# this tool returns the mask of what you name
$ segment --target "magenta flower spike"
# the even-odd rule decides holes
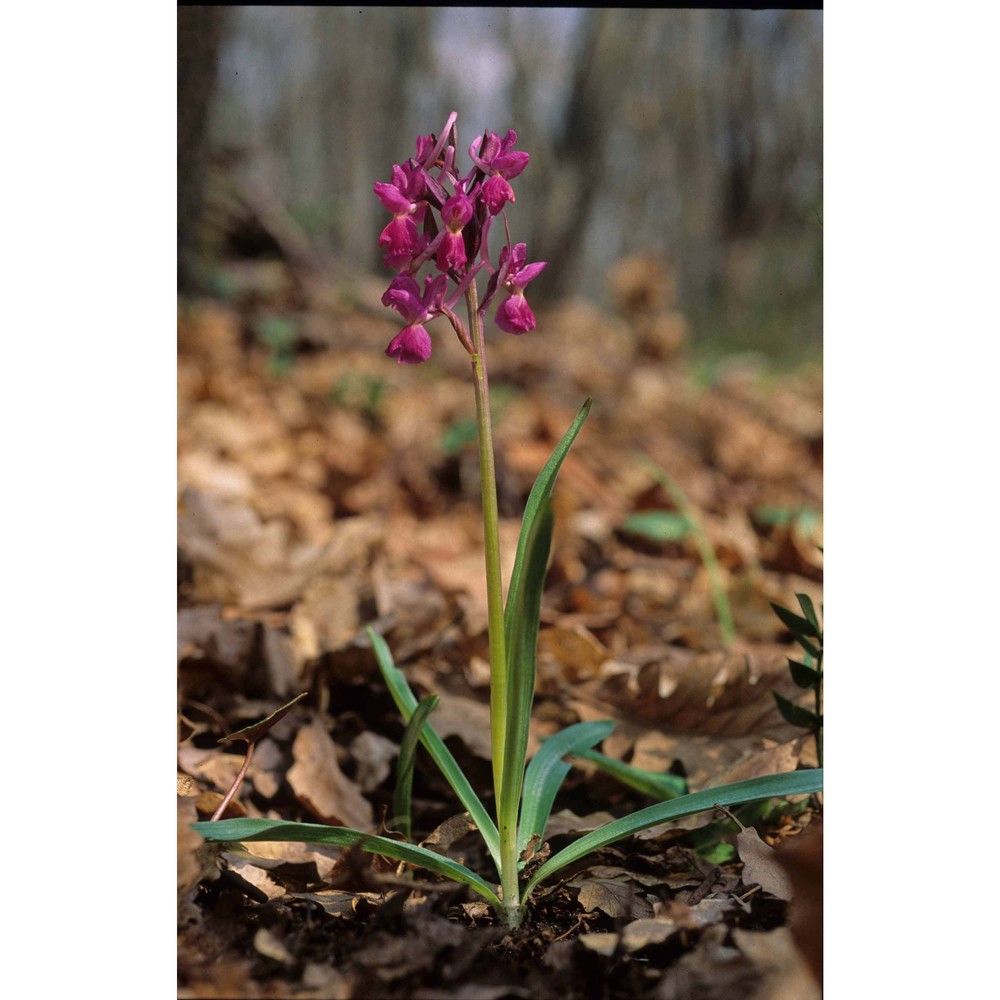
[[[393,167],[391,181],[374,183],[374,192],[393,217],[378,236],[385,263],[399,272],[381,301],[399,312],[406,324],[385,350],[400,363],[417,364],[430,358],[433,344],[424,324],[434,317],[444,314],[470,356],[483,358],[485,346],[483,320],[498,291],[507,292],[494,313],[497,326],[506,332],[520,335],[535,328],[536,319],[524,295],[525,286],[546,266],[544,262],[527,263],[524,243],[512,246],[504,212],[507,245],[501,249],[496,267],[489,246],[492,221],[516,198],[511,183],[531,161],[528,153],[514,148],[518,133],[485,131],[468,147],[472,166],[467,172],[458,162],[457,112],[451,112],[441,133],[416,136],[415,157]],[[434,280],[426,279],[422,292],[415,279],[428,261],[441,273]],[[468,328],[452,309],[462,295],[466,297],[469,310]],[[484,270],[489,276],[481,301],[476,278]]]
[[[509,181],[519,175],[529,163],[531,157],[527,152],[512,150],[518,136],[514,130],[509,130],[502,141],[496,133],[488,132],[474,140],[469,150],[470,158],[488,177],[482,188],[484,202],[490,214],[494,216],[500,213],[506,203],[517,201]]]
[[[526,263],[526,244],[518,243],[510,251],[505,246],[501,251],[498,271],[500,284],[510,293],[497,309],[495,320],[498,327],[505,332],[518,335],[528,332],[536,327],[536,319],[524,295],[524,288],[547,266],[547,262]]]

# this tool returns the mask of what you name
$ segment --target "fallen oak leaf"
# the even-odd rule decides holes
[[[743,880],[745,884],[757,883],[762,889],[781,899],[788,900],[792,899],[792,884],[777,858],[773,848],[763,842],[754,828],[749,827],[742,830],[737,836],[737,849],[744,864]]]
[[[292,751],[295,762],[288,772],[287,779],[299,802],[323,823],[348,826],[355,829],[370,830],[375,822],[371,805],[354,782],[341,771],[337,758],[336,747],[321,720],[316,718],[311,725],[300,729],[294,741]]]
[[[779,898],[787,901],[792,899],[792,885],[788,875],[778,859],[774,849],[762,841],[754,827],[745,827],[729,810],[722,806],[717,806],[741,827],[736,839],[737,850],[744,866],[742,879],[745,885],[759,884],[762,889]]]
[[[624,880],[606,879],[583,879],[571,881],[570,886],[579,888],[578,900],[583,908],[588,912],[599,909],[612,918],[638,919],[651,917],[653,913],[652,907],[646,899],[638,895],[635,886]]]
[[[465,812],[451,817],[439,825],[427,838],[420,842],[419,846],[431,848],[437,852],[446,855],[450,847],[468,833],[477,829],[469,813]]]

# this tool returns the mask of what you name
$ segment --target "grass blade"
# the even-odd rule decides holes
[[[714,808],[715,804],[728,805],[740,804],[761,799],[814,793],[822,790],[823,769],[809,769],[782,774],[770,775],[705,790],[679,797],[671,801],[658,803],[630,815],[614,821],[580,838],[556,854],[541,866],[531,879],[525,891],[525,896],[540,882],[571,863],[600,848],[664,822]]]
[[[518,853],[523,852],[533,834],[542,836],[557,793],[572,766],[563,760],[564,755],[583,753],[612,732],[616,723],[608,719],[574,724],[545,740],[528,765],[524,778],[518,845]]]
[[[421,847],[392,840],[388,838],[348,828],[277,820],[245,818],[192,824],[192,828],[207,840],[230,842],[281,841],[326,844],[344,847],[357,846],[365,851],[424,868],[471,887],[496,907],[501,906],[496,893],[482,878],[461,864]]]
[[[422,699],[407,723],[401,743],[397,764],[397,778],[393,801],[393,816],[391,822],[394,828],[403,833],[407,840],[411,839],[411,814],[412,786],[416,757],[416,752],[421,730],[427,718],[440,701],[439,696],[431,695]]]
[[[650,797],[662,800],[670,800],[686,794],[687,788],[685,780],[679,776],[642,770],[589,749],[576,755],[590,761],[601,769],[626,785]]]
[[[724,576],[713,547],[693,505],[679,485],[665,470],[640,452],[636,457],[668,493],[681,515],[690,527],[691,536],[697,548],[709,579],[721,635],[724,645],[729,646],[735,639],[735,625]]]
[[[425,723],[420,734],[420,740],[449,783],[482,835],[499,873],[500,867],[499,834],[496,826],[447,747],[429,723]],[[394,664],[391,652],[384,639],[368,627],[367,631],[373,647],[380,670],[396,705],[407,724],[417,707],[417,700],[404,675]]]

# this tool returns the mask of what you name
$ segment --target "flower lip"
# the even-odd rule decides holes
[[[396,215],[383,230],[379,237],[378,244],[386,249],[385,259],[388,266],[404,266],[419,250],[421,239],[415,223],[409,215]]]
[[[436,257],[436,265],[439,270],[446,272],[451,270],[460,271],[464,268],[467,262],[467,257],[464,238],[460,232],[456,233],[450,230],[445,233]]]
[[[430,336],[425,328],[419,324],[412,324],[403,328],[390,343],[385,350],[385,354],[390,357],[395,357],[399,364],[417,364],[429,359],[432,352],[432,344]]]
[[[484,183],[482,188],[483,198],[490,215],[494,216],[498,214],[507,202],[514,203],[516,200],[513,189],[507,180],[499,174],[494,174]]]
[[[505,332],[517,335],[523,334],[534,329],[536,325],[535,317],[526,299],[519,290],[507,298],[498,308],[494,317],[497,326]]]

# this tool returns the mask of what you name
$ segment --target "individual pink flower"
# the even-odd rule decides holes
[[[499,282],[510,294],[498,307],[495,316],[496,325],[505,332],[518,335],[528,332],[536,327],[536,319],[524,295],[524,288],[547,266],[546,262],[526,263],[526,244],[520,242],[511,249],[505,247],[501,250],[498,270]]]
[[[431,338],[424,324],[440,313],[447,288],[447,276],[426,277],[422,294],[416,280],[407,275],[398,275],[392,282],[382,297],[382,304],[396,309],[407,324],[389,344],[385,352],[387,356],[396,358],[399,363],[415,364],[428,360],[432,350]]]
[[[441,217],[446,230],[437,251],[436,262],[438,269],[444,272],[451,270],[462,271],[467,262],[464,238],[462,234],[463,228],[472,217],[474,209],[471,199],[462,192],[458,192],[442,204]]]
[[[509,130],[503,140],[495,133],[489,132],[475,139],[469,149],[470,158],[488,177],[482,188],[483,199],[490,214],[496,216],[507,202],[514,203],[516,199],[509,181],[519,175],[529,163],[530,157],[527,152],[512,150],[518,136],[514,130]]]
[[[385,248],[384,261],[390,267],[403,267],[426,246],[426,240],[421,238],[417,226],[426,212],[427,204],[424,199],[426,184],[421,170],[411,162],[403,166],[394,165],[392,183],[375,182],[374,190],[384,207],[394,214],[394,218],[383,230],[377,243]]]

